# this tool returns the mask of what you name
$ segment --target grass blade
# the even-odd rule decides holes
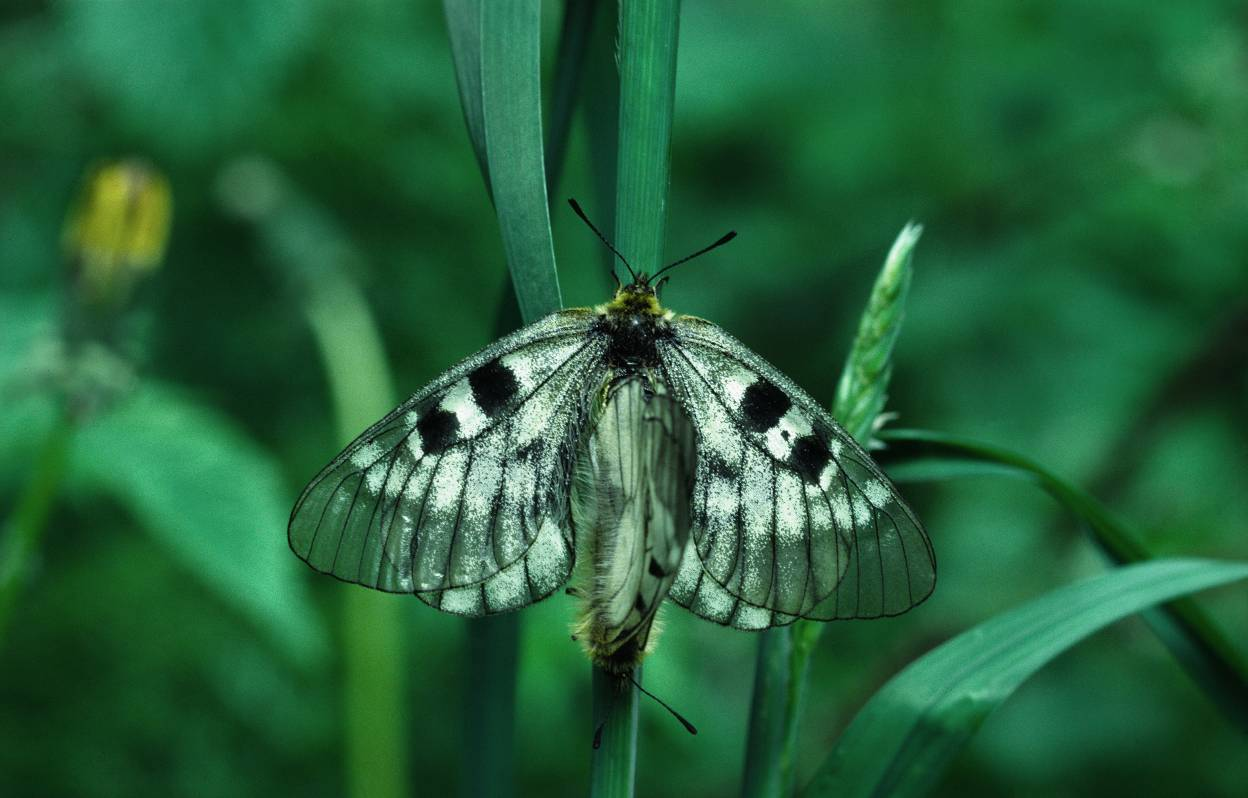
[[[529,323],[560,308],[561,304],[550,223],[544,162],[540,86],[540,3],[486,3],[481,10],[481,62],[482,108],[489,176],[506,256],[524,323]]]
[[[637,271],[653,273],[662,264],[670,170],[670,152],[675,89],[676,61],[680,6],[679,0],[635,0],[619,6],[619,51],[620,85],[615,244]]]
[[[487,157],[482,90],[481,59],[483,0],[444,0],[443,6],[447,24],[452,56],[463,113],[473,150],[484,179],[487,192],[493,197]]]
[[[793,793],[799,724],[810,657],[825,626],[821,623],[801,621],[792,626],[769,630],[761,635],[749,737],[747,741],[742,795],[748,798],[773,798]],[[923,228],[911,222],[904,227],[892,246],[874,286],[838,385],[832,413],[858,441],[866,445],[876,419],[884,407],[891,370],[892,351],[899,334],[912,271],[912,254]]]
[[[987,473],[1015,476],[1034,482],[1085,523],[1094,542],[1118,565],[1150,560],[1153,556],[1138,542],[1140,538],[1091,495],[1062,479],[1035,462],[1016,453],[963,438],[920,430],[889,430],[880,436],[889,443],[890,473],[897,480],[936,479]],[[1243,728],[1248,731],[1248,663],[1209,616],[1191,599],[1178,599],[1144,618],[1194,679],[1200,684],[1217,706]]]
[[[274,265],[305,316],[319,352],[334,411],[337,439],[344,445],[394,405],[395,391],[380,331],[363,292],[348,274],[362,256],[332,215],[305,198],[273,164],[251,159],[231,164],[219,188],[227,207],[255,226],[264,257]],[[398,798],[407,794],[407,712],[393,698],[406,692],[406,639],[402,632],[403,599],[349,586],[340,592],[339,629],[346,795]],[[270,198],[265,204],[239,203],[237,197],[254,195]]]
[[[547,137],[546,162],[548,191],[553,194],[558,190],[574,112],[580,92],[590,43],[600,0],[566,0],[554,74],[551,111]]]
[[[403,607],[395,597],[360,589],[344,589],[341,623],[348,795],[384,798],[402,798],[408,791],[406,713],[395,709],[394,694],[404,692],[406,653],[401,632]],[[365,299],[354,282],[340,273],[330,271],[308,287],[305,312],[318,344],[333,399],[340,441],[345,444],[394,405],[394,390],[380,333]]]
[[[1177,559],[1127,566],[1057,590],[992,619],[952,639],[908,666],[872,697],[847,728],[803,794],[812,798],[878,795],[913,796],[925,795],[939,784],[950,763],[987,716],[1042,666],[1101,628],[1148,607],[1202,590],[1248,578],[1248,563]]]
[[[595,201],[595,215],[604,219],[614,219],[616,215],[616,198],[619,143],[619,115],[620,89],[617,65],[617,40],[618,8],[615,0],[597,0],[600,6],[591,30],[591,44],[585,60],[584,88],[581,93]],[[610,278],[617,266],[614,255],[604,247],[601,251],[603,287],[611,291],[615,282]]]
[[[559,309],[561,303],[549,216],[543,146],[540,82],[540,3],[486,3],[481,0],[443,0],[466,123],[488,192],[495,206],[521,321],[527,324]],[[500,796],[513,793],[514,762],[515,676],[518,658],[519,618],[514,614],[468,622],[467,702],[469,739],[465,747],[471,760],[465,768],[464,794]],[[560,162],[566,141],[552,144],[552,158]],[[510,308],[506,304],[499,313],[500,325],[509,324]]]
[[[615,244],[637,269],[656,270],[661,260],[670,169],[670,153],[680,6],[679,0],[639,0],[619,5],[620,89],[616,195]],[[593,680],[595,723],[606,721],[601,740],[591,759],[591,796],[622,798],[633,795],[637,745],[637,692],[625,682],[622,690],[619,678],[593,668]],[[640,683],[641,669],[634,675]]]

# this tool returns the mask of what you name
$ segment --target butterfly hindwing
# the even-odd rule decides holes
[[[671,598],[703,617],[740,628],[764,628],[804,618],[823,620],[891,616],[905,611],[930,595],[935,583],[935,560],[925,531],[884,474],[820,405],[771,366],[713,324],[689,317],[676,317],[673,335],[658,346],[666,379],[699,433],[691,538]]]
[[[585,311],[565,311],[545,318],[501,340],[452,368],[358,437],[305,488],[290,518],[289,539],[292,549],[312,567],[351,582],[393,592],[409,592],[440,609],[468,616],[517,609],[547,596],[568,580],[576,554],[567,512],[571,468],[588,411],[588,401],[603,380],[605,340],[591,332],[592,316]]]
[[[595,661],[631,667],[645,650],[652,623],[678,572],[689,535],[696,438],[689,419],[664,386],[647,375],[633,374],[610,386],[593,434],[588,436],[579,459],[573,507],[578,539],[586,549],[586,564],[591,565],[591,581],[586,592],[585,616],[580,633]]]

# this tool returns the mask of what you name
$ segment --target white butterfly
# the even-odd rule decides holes
[[[471,617],[514,610],[548,597],[570,580],[579,547],[591,573],[582,632],[594,661],[617,670],[629,670],[644,654],[653,617],[664,596],[704,618],[741,629],[757,630],[805,619],[870,618],[900,614],[924,600],[935,587],[935,560],[930,542],[917,518],[865,452],[813,398],[719,327],[660,307],[654,278],[641,274],[601,306],[559,311],[498,341],[455,366],[364,432],[314,478],[296,503],[289,525],[289,544],[314,570],[390,592],[411,593],[438,609]]]

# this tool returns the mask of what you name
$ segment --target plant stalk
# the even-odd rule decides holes
[[[670,156],[680,4],[678,0],[639,0],[619,4],[618,46],[620,75],[616,191],[615,244],[636,270],[654,272],[662,261],[670,167]],[[595,730],[601,725],[601,735],[591,760],[591,796],[617,798],[633,796],[637,745],[637,692],[630,683],[594,667],[592,674]],[[640,683],[641,669],[634,674]]]
[[[403,631],[402,598],[353,587],[342,590],[341,625],[343,669],[343,699],[347,794],[359,798],[403,798],[407,793],[408,778],[405,687],[406,655]],[[393,406],[394,391],[380,335],[366,301],[353,281],[332,270],[310,286],[305,310],[322,356],[335,409],[340,440],[345,444]]]
[[[594,667],[592,673],[593,719],[594,746],[591,761],[591,798],[630,798],[634,795],[637,746],[638,690],[625,678]],[[633,675],[640,684],[642,674],[640,667]]]
[[[40,546],[57,492],[67,467],[73,433],[73,424],[66,415],[62,415],[48,434],[36,459],[35,466],[7,524],[4,537],[0,544],[0,642],[4,638],[13,608],[23,587],[30,561]]]
[[[620,76],[619,139],[615,244],[636,270],[654,273],[662,263],[670,171],[670,153],[673,118],[680,0],[636,0],[620,4],[618,32]]]

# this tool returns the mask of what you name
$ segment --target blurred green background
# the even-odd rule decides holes
[[[343,793],[341,624],[343,584],[314,574],[285,549],[285,516],[299,489],[341,446],[323,366],[304,308],[309,288],[347,276],[375,312],[401,395],[491,340],[508,286],[496,223],[464,128],[441,10],[434,2],[8,0],[0,10],[0,503],[7,518],[53,421],[49,348],[69,295],[60,230],[83,174],[100,159],[141,155],[169,176],[175,211],[165,266],[139,286],[117,328],[115,347],[137,370],[129,396],[81,430],[34,569],[0,641],[0,793],[7,795],[335,795]],[[889,404],[905,424],[965,434],[1023,451],[1091,490],[1136,524],[1153,552],[1248,559],[1248,16],[1239,2],[1140,3],[1136,0],[684,2],[667,247],[675,258],[735,227],[739,240],[676,274],[664,302],[722,325],[811,391],[829,401],[862,305],[893,236],[909,218],[925,223]],[[1136,618],[1094,638],[1043,671],[986,724],[944,787],[945,794],[1242,794],[1248,782],[1248,745]],[[941,579],[933,599],[901,619],[829,628],[814,660],[800,771],[808,774],[858,706],[895,671],[933,645],[1004,609],[1103,567],[1081,532],[1033,487],[985,478],[906,490],[932,533]],[[642,703],[639,795],[731,795],[737,790],[757,639],[670,609],[646,682],[700,727],[694,739],[653,704]],[[588,771],[589,667],[567,634],[574,607],[560,596],[523,613],[517,718],[521,794],[581,795]],[[465,748],[463,622],[400,596],[405,681],[391,708],[409,725],[412,795],[454,792]],[[601,246],[559,203],[553,216],[565,303],[583,306],[606,297]],[[580,123],[576,124],[561,187],[600,219]],[[1248,645],[1248,607],[1239,590],[1199,598],[1240,645]],[[561,6],[547,3],[547,63],[552,64]]]

